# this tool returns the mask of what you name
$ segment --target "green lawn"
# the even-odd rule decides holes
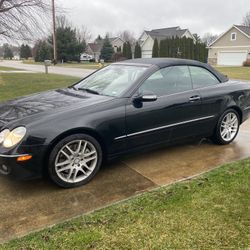
[[[250,67],[217,67],[216,69],[225,75],[226,75],[230,78],[235,79],[249,80],[250,82]]]
[[[16,97],[30,94],[43,91],[50,89],[53,89],[68,86],[79,80],[79,78],[67,76],[51,74],[46,75],[41,73],[37,74],[33,73],[0,73],[0,102],[10,99],[16,98]]]
[[[108,249],[203,249],[250,249],[250,215],[249,211],[250,205],[249,195],[250,191],[250,160],[247,160],[226,165],[191,181],[187,181],[153,191],[112,206],[52,227],[29,235],[0,246],[1,249]]]
[[[8,67],[0,66],[0,71],[14,71],[19,70],[17,71],[22,71],[22,70],[10,67]]]

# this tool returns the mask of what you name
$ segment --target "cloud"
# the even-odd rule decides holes
[[[80,0],[62,1],[59,3],[68,10],[67,15],[70,21],[75,25],[80,27],[84,24],[91,32],[95,38],[98,34],[104,35],[107,32],[115,34],[122,30],[129,30],[133,32],[138,36],[144,29],[151,29],[174,26],[180,26],[183,28],[189,28],[192,33],[197,33],[202,36],[205,32],[219,33],[223,32],[234,24],[240,24],[243,17],[250,8],[250,0],[244,0],[230,0],[225,1],[219,0],[212,0],[208,1],[194,0],[146,0],[98,0],[84,1]]]

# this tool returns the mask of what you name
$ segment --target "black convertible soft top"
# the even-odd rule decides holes
[[[205,68],[214,74],[220,81],[220,82],[224,82],[228,81],[228,80],[227,76],[223,75],[208,64],[193,60],[184,59],[174,58],[140,58],[136,59],[128,60],[117,63],[115,64],[131,64],[150,65],[155,65],[160,68],[168,67],[169,66],[186,65],[195,66],[199,66]]]

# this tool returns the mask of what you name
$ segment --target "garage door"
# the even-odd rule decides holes
[[[246,60],[247,56],[247,52],[219,52],[218,55],[218,65],[233,66],[242,66],[243,62]]]
[[[142,58],[152,58],[152,51],[148,50],[142,50]]]

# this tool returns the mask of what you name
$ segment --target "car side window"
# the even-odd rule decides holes
[[[190,71],[194,89],[201,88],[209,86],[218,84],[219,82],[219,80],[210,72],[207,69],[199,67],[191,66],[189,66]]]
[[[140,93],[145,92],[151,92],[157,95],[158,96],[162,96],[181,92],[189,90],[193,89],[192,88],[192,84],[189,71],[188,66],[173,66],[171,67],[167,67],[159,70],[154,73],[146,80],[144,82],[140,88],[139,91]]]

